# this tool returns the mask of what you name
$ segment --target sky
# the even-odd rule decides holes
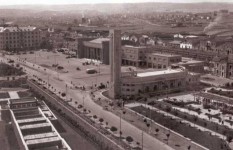
[[[233,4],[233,0],[0,0],[0,6],[3,5],[13,5],[30,4],[42,4],[46,5],[55,4],[55,5],[60,4],[84,4],[89,3],[93,4],[98,3],[130,3],[147,2],[166,2],[181,3],[185,3],[202,2],[232,2]]]

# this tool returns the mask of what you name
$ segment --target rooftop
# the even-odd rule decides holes
[[[56,141],[60,141],[62,140],[58,137],[47,137],[49,138],[35,139],[26,141],[27,146],[28,145],[32,145],[40,143],[46,143]]]
[[[28,135],[24,136],[25,141],[26,140],[39,139],[49,137],[57,137],[57,134],[54,132],[50,132],[48,133],[36,134],[32,135]]]
[[[135,46],[129,45],[125,45],[122,47],[135,48],[146,48],[146,46]]]
[[[23,99],[11,99],[10,102],[12,104],[18,104],[23,103],[36,102],[37,100],[33,98],[25,98]]]
[[[101,44],[101,43],[106,41],[110,41],[110,39],[108,38],[97,38],[99,39],[95,39],[91,41],[88,42],[94,43]]]
[[[169,69],[165,70],[162,70],[158,71],[148,72],[139,73],[138,72],[137,77],[145,77],[154,76],[167,74],[178,73],[182,72],[182,70],[176,70]]]
[[[18,124],[25,123],[36,122],[46,120],[44,117],[40,117],[38,118],[33,118],[27,119],[17,120]]]
[[[181,44],[182,42],[183,41],[179,41],[175,40],[168,43],[173,44]]]
[[[148,53],[151,55],[161,56],[166,57],[176,57],[180,56],[180,57],[182,56],[174,54],[160,53]]]
[[[6,32],[4,31],[12,32],[16,32],[29,31],[33,31],[38,28],[30,26],[28,27],[0,27],[0,32]]]
[[[46,122],[47,123],[33,124],[26,125],[20,126],[20,128],[21,130],[26,129],[39,128],[43,127],[52,126],[50,124]]]

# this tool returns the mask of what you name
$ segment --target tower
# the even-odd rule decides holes
[[[110,84],[109,93],[109,97],[114,98],[119,98],[119,97],[121,93],[121,57],[121,30],[110,30],[110,48],[109,46],[110,54]]]

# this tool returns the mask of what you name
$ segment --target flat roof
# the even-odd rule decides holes
[[[150,55],[154,55],[168,57],[176,57],[180,56],[181,58],[181,55],[172,54],[164,53],[147,53]]]
[[[25,98],[21,99],[10,99],[11,104],[16,104],[25,103],[36,102],[37,100],[33,98]]]
[[[121,47],[135,48],[148,48],[145,46],[135,46],[129,45],[125,45]]]
[[[99,39],[95,39],[88,42],[95,43],[96,43],[100,44],[105,41],[110,41],[110,39],[108,38],[97,38]]]
[[[53,137],[57,137],[58,135],[54,132],[47,132],[49,133],[36,134],[32,135],[28,135],[24,136],[24,140],[40,139],[44,138]]]
[[[43,117],[39,117],[41,118],[33,118],[27,119],[17,120],[18,124],[31,122],[35,122],[45,120],[47,120]]]
[[[62,140],[58,137],[47,137],[49,138],[35,139],[31,140],[27,140],[26,143],[28,145],[32,145],[42,143],[47,143],[56,141],[60,141]]]
[[[154,76],[167,74],[178,73],[182,72],[182,70],[178,70],[168,69],[167,70],[163,70],[150,72],[137,73],[137,77],[145,77]]]
[[[24,125],[20,126],[21,131],[22,130],[25,129],[38,128],[42,127],[51,126],[50,124],[46,122],[47,123],[34,124]]]

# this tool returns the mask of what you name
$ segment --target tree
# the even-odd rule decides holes
[[[229,82],[225,84],[226,87],[230,87],[230,83]]]
[[[66,96],[66,93],[62,93],[61,96],[64,97]]]
[[[117,128],[114,126],[112,126],[110,130],[113,132],[117,131]]]
[[[102,123],[104,120],[103,118],[100,118],[99,121],[100,122]]]
[[[227,141],[229,144],[232,140],[233,139],[232,136],[228,135],[227,137]]]
[[[126,139],[126,141],[130,143],[133,142],[133,138],[131,136],[127,136]]]
[[[168,133],[167,135],[166,133],[167,139],[167,144],[170,136],[170,133]]]
[[[156,136],[158,134],[159,130],[157,127],[155,130],[156,132]]]

